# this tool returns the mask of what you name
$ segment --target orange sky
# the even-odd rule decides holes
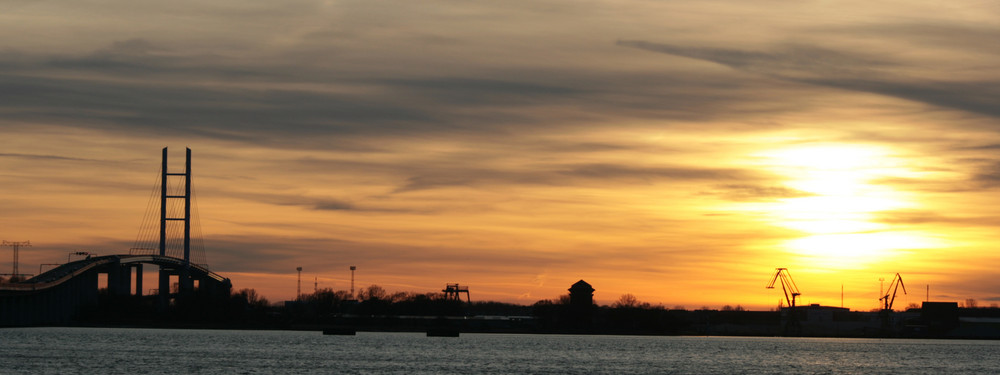
[[[881,281],[902,274],[909,294],[897,298],[897,308],[926,299],[956,301],[972,298],[987,306],[1000,300],[996,253],[1000,175],[999,6],[986,2],[837,2],[645,1],[369,2],[303,0],[270,4],[233,1],[165,3],[18,2],[0,6],[0,33],[19,37],[0,40],[0,131],[5,137],[0,159],[0,240],[33,242],[20,255],[22,272],[37,272],[38,264],[64,262],[69,252],[123,253],[133,246],[159,169],[161,147],[171,147],[171,165],[181,167],[184,147],[191,147],[200,227],[210,268],[232,279],[236,288],[253,288],[274,302],[294,297],[297,267],[303,267],[303,288],[349,289],[349,266],[357,265],[357,286],[378,284],[391,291],[438,292],[447,282],[469,285],[473,299],[527,303],[556,298],[580,278],[594,285],[597,302],[607,305],[626,292],[653,304],[694,308],[734,305],[766,310],[777,306],[781,292],[764,288],[777,267],[788,267],[802,292],[801,302],[840,306],[863,311],[877,307]],[[0,251],[0,272],[10,272],[10,248]]]

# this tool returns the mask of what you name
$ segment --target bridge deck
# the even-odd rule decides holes
[[[64,264],[29,279],[20,282],[0,284],[0,291],[33,291],[51,288],[69,280],[76,276],[94,268],[112,263],[127,264],[143,263],[156,265],[162,267],[177,269],[187,266],[193,274],[209,278],[221,283],[226,283],[227,279],[197,264],[186,264],[182,259],[168,256],[150,255],[108,255],[106,256],[93,257]]]

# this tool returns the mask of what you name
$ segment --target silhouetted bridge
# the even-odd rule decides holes
[[[98,305],[101,299],[100,275],[106,275],[107,294],[112,297],[143,296],[143,265],[155,265],[158,269],[158,281],[153,298],[157,310],[165,312],[176,298],[197,295],[228,298],[231,288],[230,281],[191,260],[191,202],[192,198],[191,167],[191,150],[187,149],[184,173],[169,173],[167,163],[168,149],[164,147],[158,195],[151,203],[158,201],[158,231],[153,229],[156,225],[143,223],[137,245],[133,250],[141,250],[143,254],[129,254],[92,257],[64,264],[27,280],[0,284],[0,326],[46,325],[71,323],[81,311]],[[146,217],[153,218],[155,209],[148,209]],[[181,204],[168,205],[169,201],[182,200]]]
[[[174,290],[166,293],[155,293],[155,297],[170,299],[185,293],[198,293],[214,295],[228,295],[231,288],[229,280],[201,266],[189,263],[180,258],[155,255],[108,255],[66,263],[23,282],[0,284],[0,326],[11,326],[62,324],[72,322],[79,312],[99,305],[100,274],[106,274],[107,293],[112,296],[142,296],[143,265],[156,265],[159,269],[159,277],[169,279],[174,275],[177,280]]]

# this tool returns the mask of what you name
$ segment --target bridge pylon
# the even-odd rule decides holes
[[[183,265],[177,269],[173,269],[161,267],[159,273],[159,285],[158,292],[162,308],[168,305],[171,290],[170,275],[178,275],[178,293],[186,293],[192,291],[194,287],[190,272],[191,207],[191,184],[192,180],[191,167],[191,149],[186,147],[186,159],[184,173],[171,173],[168,168],[168,148],[164,147],[162,151],[160,211],[159,256],[166,256],[167,236],[167,226],[169,221],[183,221]],[[170,214],[168,203],[174,200],[183,200],[183,213],[180,217]],[[184,194],[171,193],[168,189],[170,181],[183,178]]]

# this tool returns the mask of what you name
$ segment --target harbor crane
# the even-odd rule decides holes
[[[785,330],[785,335],[799,335],[801,332],[801,327],[796,309],[796,298],[801,295],[787,268],[776,268],[776,271],[771,281],[766,287],[768,289],[774,289],[776,283],[780,281],[785,300],[788,304],[786,325]]]
[[[895,299],[898,288],[902,286],[904,294],[906,294],[905,286],[899,273],[896,273],[884,295],[880,297],[880,301],[883,301],[884,308],[879,312],[879,314],[882,324],[883,335],[889,336],[893,334],[892,318],[891,317],[893,303]]]
[[[884,310],[888,310],[891,311],[896,295],[898,288],[902,286],[904,294],[907,294],[906,289],[902,279],[899,273],[896,273],[893,279],[888,288],[885,292],[886,294],[880,297],[880,301],[883,301],[884,305]]]
[[[774,289],[777,282],[780,279],[782,289],[789,307],[793,309],[796,305],[796,298],[801,295],[787,268],[776,268],[776,271],[770,283],[765,287],[768,289]]]

